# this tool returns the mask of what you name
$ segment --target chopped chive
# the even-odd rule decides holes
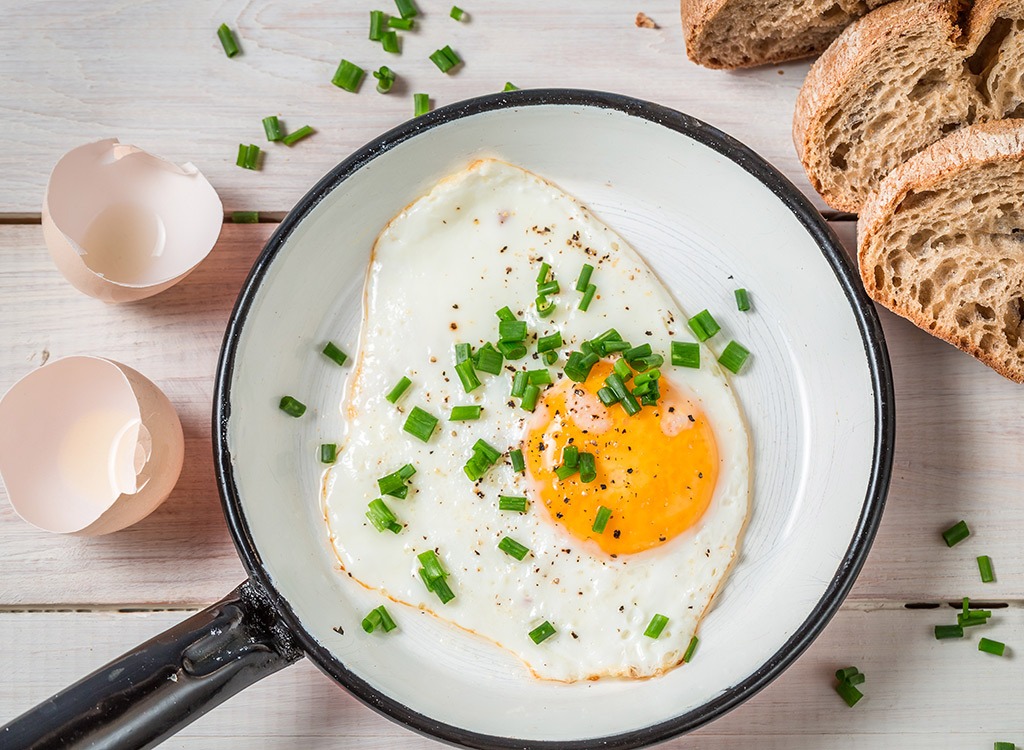
[[[602,404],[606,406],[610,406],[620,401],[613,391],[608,386],[603,386],[598,390],[597,395]]]
[[[601,358],[595,354],[584,354],[581,352],[572,352],[569,357],[564,369],[565,375],[575,382],[583,382],[587,380],[593,367]]]
[[[347,354],[338,347],[332,342],[328,341],[322,351],[323,354],[340,366],[344,365],[348,358]]]
[[[691,639],[684,654],[683,661],[685,663],[690,663],[698,644],[698,639],[695,634]]]
[[[236,161],[236,165],[249,170],[258,170],[261,150],[256,144],[240,144]]]
[[[423,93],[416,93],[413,95],[414,101],[414,117],[417,117],[427,113],[431,110],[430,103],[429,94]]]
[[[862,692],[855,686],[845,681],[841,681],[836,685],[835,690],[851,709],[863,696]]]
[[[519,87],[510,82],[506,82],[503,89],[504,92],[519,90]]]
[[[236,211],[232,213],[232,222],[237,224],[248,223],[258,223],[259,219],[259,213],[256,211]]]
[[[382,66],[372,74],[377,80],[377,91],[383,94],[388,93],[391,89],[396,79],[396,74],[388,66]]]
[[[595,533],[600,534],[604,533],[606,527],[611,515],[611,510],[607,507],[602,505],[598,507],[594,522],[593,521],[592,529]]]
[[[555,629],[547,620],[539,626],[529,632],[529,636],[535,644],[539,644],[556,633]]]
[[[630,348],[623,353],[623,357],[630,363],[645,357],[651,356],[653,352],[651,345],[646,343],[641,345]]]
[[[388,402],[395,405],[412,383],[408,377],[403,376],[385,397]]]
[[[284,145],[291,146],[316,132],[310,125],[305,125],[300,128],[284,136],[281,141]]]
[[[547,296],[561,293],[560,292],[560,285],[556,278],[537,285],[537,292],[539,296]]]
[[[549,366],[553,365],[557,362],[558,358],[558,353],[555,351],[547,351],[549,352],[544,352],[542,358],[545,364]]]
[[[999,656],[1004,656],[1005,644],[1001,642],[982,637],[979,641],[978,648],[979,651]]]
[[[537,341],[537,350],[539,354],[560,348],[563,344],[561,333],[557,331],[555,333],[539,337]]]
[[[473,446],[473,451],[484,455],[491,464],[493,464],[497,461],[501,454],[502,453],[482,439],[478,439]]]
[[[994,743],[994,750],[1016,750],[1016,745],[1012,742],[1002,742],[998,741]]]
[[[965,596],[962,600],[962,609],[961,613],[966,617],[969,613],[969,598]]]
[[[545,369],[537,369],[526,371],[527,379],[529,384],[538,385],[545,385],[552,384],[553,380],[549,371]]]
[[[362,620],[361,625],[363,629],[366,633],[372,633],[378,627],[382,625],[382,618],[380,612],[375,608],[368,613],[366,617]]]
[[[482,406],[478,405],[465,405],[461,406],[454,406],[451,411],[449,421],[457,421],[476,420],[481,417],[482,410]]]
[[[528,502],[525,497],[509,496],[499,495],[499,510],[504,511],[513,511],[523,513],[527,512]]]
[[[556,302],[550,300],[545,296],[541,295],[536,297],[535,304],[538,314],[542,318],[547,318],[554,312],[557,306]]]
[[[695,368],[700,368],[700,348],[699,343],[671,341],[671,365],[676,366]]]
[[[749,357],[750,352],[744,347],[736,341],[730,341],[717,360],[721,365],[735,374],[738,374]]]
[[[488,342],[477,351],[475,365],[476,369],[493,375],[498,375],[501,371],[504,359],[503,355]]]
[[[375,10],[370,10],[370,25],[368,37],[370,41],[381,41],[385,26],[387,22],[387,16],[383,11]]]
[[[464,466],[464,472],[471,481],[475,482],[481,479],[491,465],[484,456],[478,453],[474,453]]]
[[[409,19],[418,15],[418,11],[413,1],[414,0],[395,0],[396,6],[399,12],[399,15],[404,19]]]
[[[525,388],[520,405],[522,409],[532,412],[534,411],[539,398],[540,390],[538,386],[533,384],[528,384]]]
[[[399,54],[400,52],[400,45],[397,32],[393,30],[390,30],[383,32],[381,40],[382,47],[385,52]]]
[[[631,366],[640,372],[644,372],[651,369],[661,367],[664,363],[664,357],[659,354],[652,354],[647,356],[637,358],[630,361]]]
[[[936,625],[934,628],[934,634],[935,638],[940,640],[944,639],[961,638],[964,636],[963,626],[957,625]]]
[[[332,80],[333,85],[353,93],[357,92],[365,75],[364,69],[353,63],[342,58]]]
[[[457,343],[454,347],[455,363],[458,364],[469,359],[472,355],[472,346],[467,343]]]
[[[738,311],[749,311],[751,308],[749,297],[747,290],[743,288],[735,289],[735,298]]]
[[[455,365],[455,370],[464,388],[467,393],[472,391],[481,385],[481,382],[477,376],[471,359],[467,359]]]
[[[521,562],[529,552],[529,548],[523,545],[510,537],[506,536],[502,538],[497,546],[502,551]]]
[[[450,46],[446,46],[437,50],[428,57],[438,68],[442,73],[446,73],[462,62],[458,55]]]
[[[450,13],[451,18],[457,21],[462,21],[466,16],[465,12],[457,6],[452,6]]]
[[[720,326],[707,309],[706,309],[689,319],[688,325],[695,335],[698,340],[702,342],[708,340],[721,330]]]
[[[618,358],[613,365],[613,371],[625,382],[632,378],[633,374],[632,370],[627,362],[624,358]]]
[[[547,278],[550,271],[550,266],[547,262],[542,262],[537,276],[536,278],[536,282],[538,286],[547,282],[548,278]]]
[[[326,443],[320,445],[320,461],[325,464],[332,464],[336,461],[337,453],[337,445],[332,443]]]
[[[859,672],[847,678],[846,682],[851,685],[859,685],[864,683],[866,679],[865,675]]]
[[[445,578],[439,578],[433,580],[430,588],[438,597],[443,604],[446,604],[456,597]]]
[[[952,547],[967,538],[970,533],[965,521],[961,520],[946,530],[942,532],[942,536],[948,547]]]
[[[612,390],[614,394],[618,399],[624,410],[631,416],[639,412],[641,408],[635,397],[630,393],[621,377],[613,372],[605,380],[605,385]]]
[[[218,29],[217,33],[225,53],[228,58],[232,58],[238,54],[240,50],[233,32],[226,24],[222,23]]]
[[[521,342],[515,342],[499,341],[497,347],[500,353],[508,360],[517,360],[526,357],[527,351],[525,344]]]
[[[574,289],[578,292],[585,293],[590,283],[590,279],[595,267],[589,264],[584,264],[579,275]]]
[[[638,386],[657,381],[661,376],[660,370],[653,368],[637,374],[634,380],[634,384]]]
[[[510,456],[512,467],[514,472],[519,473],[525,471],[525,461],[523,453],[520,449],[514,449],[510,451]]]
[[[570,466],[563,465],[556,468],[555,473],[559,481],[563,481],[574,474],[578,471],[578,467],[574,466],[570,467]]]
[[[499,337],[501,341],[508,342],[520,342],[525,340],[528,331],[526,321],[515,320],[511,321],[503,320],[499,322]]]
[[[398,520],[382,499],[379,498],[372,501],[368,504],[368,510],[365,515],[376,529],[380,532],[387,530],[397,534],[404,528],[396,521]]]
[[[408,31],[414,29],[414,21],[411,17],[407,19],[393,16],[388,18],[388,24],[391,28]]]
[[[511,310],[508,306],[506,306],[496,311],[496,317],[498,317],[499,321],[512,321],[516,320],[515,314]]]
[[[991,558],[986,555],[976,557],[982,582],[988,583],[995,581],[992,565]]]
[[[524,395],[525,389],[528,384],[528,377],[526,371],[518,371],[513,375],[511,393],[512,397],[520,398]]]
[[[992,614],[992,610],[971,610],[967,613],[958,613],[957,618],[958,625],[965,627],[969,627],[979,625],[985,625]]]
[[[661,614],[655,614],[644,632],[645,636],[656,640],[661,634],[668,622],[668,618]]]
[[[283,138],[283,133],[280,127],[280,123],[277,116],[270,116],[263,118],[262,122],[265,132],[268,141],[274,142],[279,141]]]
[[[402,429],[425,443],[428,441],[438,422],[437,418],[425,411],[419,407],[414,407],[409,414]]]
[[[305,412],[307,407],[302,403],[291,396],[286,395],[281,398],[279,404],[279,408],[287,414],[295,418],[301,417]]]
[[[850,677],[859,673],[859,669],[853,665],[849,667],[843,668],[836,670],[835,675],[836,679],[840,681],[847,681]]]
[[[417,556],[424,570],[426,577],[431,580],[439,578],[446,578],[448,574],[434,550],[428,549],[421,553]]]
[[[584,312],[587,311],[597,291],[596,285],[592,284],[588,284],[581,300],[578,305],[578,309]]]
[[[630,342],[618,340],[606,341],[600,344],[601,353],[606,355],[608,354],[625,351],[631,348]]]
[[[405,483],[409,479],[416,473],[415,467],[411,464],[407,464],[399,469],[377,480],[379,490],[381,494],[403,499],[407,498],[409,486]]]
[[[572,468],[577,468],[579,464],[579,450],[577,446],[573,445],[567,445],[563,448],[562,455],[562,465]]]
[[[588,452],[581,452],[579,456],[579,469],[581,482],[586,483],[593,482],[596,478],[596,474],[595,459],[593,454]]]
[[[398,627],[383,605],[381,605],[376,610],[380,615],[382,629],[386,632],[390,632]]]

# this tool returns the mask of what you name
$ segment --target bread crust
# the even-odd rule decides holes
[[[879,303],[935,336],[964,350],[1005,377],[1019,383],[1024,382],[1024,367],[1013,366],[974,345],[955,337],[951,331],[929,328],[930,321],[918,312],[883,293],[877,286],[871,269],[877,264],[883,247],[872,248],[873,241],[900,208],[903,201],[912,193],[928,191],[964,170],[998,162],[1011,161],[1024,162],[1024,120],[1009,119],[978,124],[961,129],[932,144],[897,167],[882,181],[878,188],[864,204],[858,225],[858,262],[863,283],[868,294]]]

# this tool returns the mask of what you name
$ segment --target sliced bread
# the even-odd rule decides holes
[[[941,139],[896,168],[881,183],[877,192],[864,204],[858,229],[858,259],[864,286],[875,300],[936,336],[962,348],[1009,379],[1024,383],[1024,201],[1024,120],[1004,120],[966,127]]]
[[[739,68],[779,62],[818,54],[828,46],[850,22],[877,6],[890,0],[681,0],[681,11],[685,34],[687,55],[693,61],[708,68]]]
[[[847,28],[812,67],[798,97],[793,128],[794,142],[811,182],[830,206],[856,213],[870,194],[893,168],[948,133],[966,125],[1021,114],[1024,97],[1024,0],[981,0],[966,15],[961,0],[900,0],[873,11]]]

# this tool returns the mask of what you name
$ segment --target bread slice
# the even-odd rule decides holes
[[[857,213],[868,196],[891,169],[948,133],[969,124],[1022,114],[1024,59],[1024,0],[981,0],[965,17],[961,0],[900,0],[873,11],[847,28],[812,67],[798,97],[793,128],[794,142],[811,182],[831,207]]]
[[[848,24],[871,9],[890,0],[681,0],[681,10],[688,58],[708,68],[739,68],[779,62],[818,54],[828,46]]]
[[[1024,383],[1024,201],[1024,120],[1003,120],[967,127],[939,140],[889,173],[863,207],[858,228],[858,260],[865,288],[874,299],[934,335],[962,348],[1009,379]]]

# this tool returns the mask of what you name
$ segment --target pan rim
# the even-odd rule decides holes
[[[891,477],[895,431],[894,385],[884,336],[878,316],[831,228],[809,201],[790,181],[751,149],[716,128],[690,116],[664,106],[618,94],[574,89],[530,89],[482,96],[449,105],[403,123],[365,145],[332,169],[294,206],[265,245],[243,285],[228,322],[218,363],[213,404],[214,458],[223,510],[237,551],[251,579],[261,587],[314,664],[368,706],[415,731],[449,743],[485,750],[532,748],[540,750],[580,750],[598,745],[613,750],[626,750],[667,740],[702,726],[731,710],[772,682],[807,648],[839,609],[863,565],[879,525]],[[385,695],[351,671],[308,633],[300,618],[273,583],[249,529],[238,492],[228,441],[231,383],[238,343],[253,301],[267,276],[268,270],[291,234],[325,196],[372,160],[421,133],[461,119],[504,108],[549,105],[584,106],[617,111],[666,127],[721,153],[767,187],[789,209],[818,246],[844,292],[862,338],[873,391],[874,435],[871,469],[863,506],[852,539],[831,581],[813,609],[789,639],[749,677],[699,707],[660,723],[614,735],[580,740],[525,740],[473,732],[430,718]]]

